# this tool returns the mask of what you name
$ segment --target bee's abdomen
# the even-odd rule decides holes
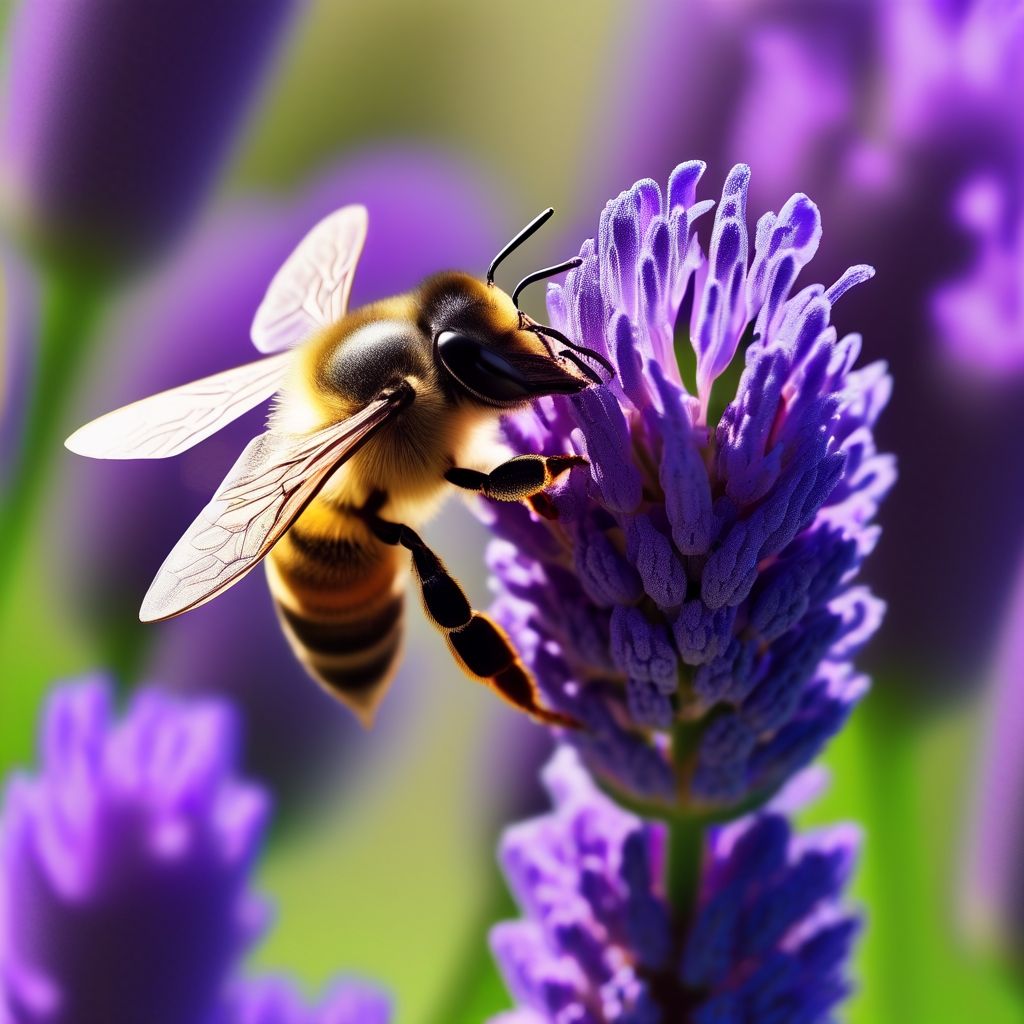
[[[303,660],[320,681],[339,696],[346,694],[355,695],[372,689],[389,673],[398,657],[402,633],[403,594],[389,594],[380,608],[337,619],[314,618],[292,610],[278,601],[280,613],[286,629],[297,646],[301,648]]]
[[[368,726],[401,657],[404,567],[393,550],[360,539],[326,537],[301,528],[301,518],[268,558],[268,573],[281,624],[298,658],[323,687],[352,710]]]

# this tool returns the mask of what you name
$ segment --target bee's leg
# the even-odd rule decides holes
[[[540,514],[548,516],[551,511],[549,502],[539,503],[530,499],[541,499],[544,492],[560,475],[574,467],[588,464],[584,458],[574,455],[562,455],[550,456],[528,454],[515,457],[501,464],[488,473],[457,467],[450,468],[445,475],[446,480],[461,488],[477,492],[496,500],[513,502],[528,500]]]
[[[587,465],[585,458],[574,455],[547,456],[528,454],[515,457],[501,464],[488,473],[453,466],[444,477],[458,487],[480,493],[495,500],[506,501],[527,501],[537,514],[549,519],[557,519],[557,510],[544,492],[558,477],[575,466]]]
[[[460,585],[436,555],[410,527],[380,519],[371,509],[363,509],[362,517],[373,534],[384,543],[403,546],[411,552],[414,569],[420,586],[425,610],[430,620],[445,636],[456,659],[467,674],[491,687],[499,696],[544,724],[567,728],[580,728],[575,719],[543,707],[535,681],[520,659],[509,637],[490,617],[473,609]]]

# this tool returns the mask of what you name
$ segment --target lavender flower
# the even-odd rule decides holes
[[[43,761],[40,777],[16,776],[9,786],[3,819],[1,884],[3,888],[0,951],[3,993],[18,1022],[203,1021],[217,1001],[221,983],[263,924],[263,911],[246,887],[267,818],[268,805],[263,791],[232,778],[232,725],[226,709],[209,703],[187,708],[154,691],[139,694],[121,724],[114,724],[110,689],[97,679],[56,691],[48,706],[41,740]]]
[[[954,165],[958,173],[949,183],[941,211],[966,243],[967,259],[932,293],[931,312],[938,339],[963,371],[974,374],[1024,369],[1024,283],[1020,269],[1024,256],[1024,120],[1019,99],[1024,87],[1024,7],[1016,0],[978,0],[957,6],[924,0],[889,13],[887,67],[894,88],[899,84],[890,131],[895,138],[910,138],[914,147],[962,154]]]
[[[932,295],[932,308],[942,337],[957,361],[977,372],[991,371],[996,376],[1024,372],[1024,202],[1014,222],[1009,202],[998,179],[984,173],[964,184],[957,197],[956,210],[960,223],[972,239],[976,262],[961,275],[941,285]]]
[[[829,228],[830,245],[818,257],[820,281],[839,276],[842,253],[857,253],[878,268],[878,280],[858,301],[857,326],[864,333],[865,357],[888,359],[902,397],[881,426],[883,440],[898,439],[902,480],[885,513],[887,556],[873,561],[867,575],[889,604],[888,626],[871,650],[873,662],[889,666],[893,687],[929,705],[977,686],[1012,581],[1005,552],[1024,541],[1024,489],[1018,439],[1024,429],[1024,324],[1024,229],[1024,8],[1018,0],[691,0],[646,0],[643,17],[631,6],[623,11],[618,66],[629,71],[608,77],[595,132],[601,160],[588,151],[584,180],[592,201],[603,200],[609,188],[674,159],[681,143],[721,167],[741,158],[757,169],[750,200],[759,209],[778,207],[795,181],[813,195]],[[617,125],[617,146],[607,151],[607,124]],[[985,508],[986,529],[976,528],[978,508]]]
[[[186,223],[208,187],[293,5],[292,0],[274,0],[256,5],[227,1],[219,3],[107,3],[94,0],[27,0],[19,5],[10,26],[6,106],[2,139],[7,210],[45,243],[87,255],[91,265],[103,261],[123,262],[152,251]]]
[[[229,996],[227,979],[266,921],[265,908],[247,887],[267,819],[268,801],[262,789],[235,778],[234,722],[227,707],[210,701],[186,705],[151,689],[137,694],[124,718],[115,724],[110,689],[100,678],[56,690],[44,715],[41,774],[11,778],[0,823],[0,1020],[7,1024],[222,1024],[289,1024],[306,1021],[374,1024],[382,1018],[368,1003],[366,1013],[356,1013],[358,991],[329,998],[318,1016],[299,1016],[293,999],[268,995],[272,988],[245,988]]]
[[[856,833],[845,826],[798,837],[793,832],[785,811],[805,797],[808,783],[802,776],[780,804],[708,834],[700,872],[699,897],[691,916],[679,920],[660,888],[665,828],[645,823],[615,805],[595,788],[572,751],[562,747],[545,770],[545,781],[556,807],[550,814],[508,828],[502,841],[501,861],[524,919],[497,925],[491,935],[492,948],[519,1009],[495,1019],[494,1024],[659,1024],[685,1020],[700,1024],[814,1024],[831,1020],[830,1010],[848,993],[845,965],[859,922],[840,902],[858,847]]]
[[[816,250],[822,229],[816,206],[801,194],[759,220],[750,255],[745,212],[749,169],[740,164],[728,175],[706,258],[695,235],[695,224],[713,205],[695,198],[704,164],[692,161],[675,168],[665,193],[646,179],[607,205],[597,240],[582,245],[582,265],[549,291],[550,319],[567,336],[606,355],[617,367],[616,379],[574,398],[545,399],[534,411],[505,421],[505,436],[514,451],[578,452],[591,463],[551,494],[545,519],[521,506],[493,504],[484,511],[498,537],[489,550],[490,564],[503,589],[497,609],[551,702],[581,720],[586,728],[572,738],[591,769],[625,796],[698,813],[718,812],[767,794],[815,756],[868,686],[849,659],[880,623],[882,604],[852,579],[878,537],[873,515],[894,477],[893,461],[876,452],[871,430],[891,391],[884,364],[854,370],[861,339],[828,326],[833,305],[848,289],[872,276],[870,267],[851,267],[831,287],[807,286],[791,296],[794,280]],[[742,348],[744,366],[737,385],[727,372]]]

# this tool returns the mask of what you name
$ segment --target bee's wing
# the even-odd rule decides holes
[[[251,570],[279,540],[338,466],[347,460],[408,401],[409,392],[398,391],[377,399],[349,419],[308,435],[287,435],[268,431],[251,440],[215,494],[165,560],[143,601],[139,619],[146,622],[170,618],[217,596]]]
[[[353,278],[367,231],[367,211],[362,205],[351,205],[339,209],[322,220],[305,236],[274,277],[253,320],[251,338],[256,348],[267,354],[293,347],[315,330],[339,320],[346,311]]]
[[[106,414],[80,428],[65,441],[66,448],[78,454],[99,459],[158,459],[174,456],[193,447],[269,397],[281,387],[291,359],[291,353],[282,354],[234,368],[146,398]]]

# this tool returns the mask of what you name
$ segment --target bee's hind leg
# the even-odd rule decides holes
[[[535,681],[520,659],[509,637],[489,616],[473,609],[460,585],[437,556],[410,527],[382,519],[369,506],[360,513],[371,532],[384,543],[403,546],[411,552],[414,570],[419,583],[426,613],[435,626],[444,634],[457,661],[467,674],[490,687],[505,700],[544,724],[566,728],[579,728],[581,724],[571,717],[543,707]]]
[[[538,513],[548,518],[554,518],[554,512],[549,500],[545,500],[543,492],[562,474],[576,466],[587,465],[586,459],[575,455],[563,455],[549,456],[527,454],[514,457],[487,473],[456,467],[449,469],[445,475],[446,480],[463,489],[474,491],[499,501],[528,501]]]

